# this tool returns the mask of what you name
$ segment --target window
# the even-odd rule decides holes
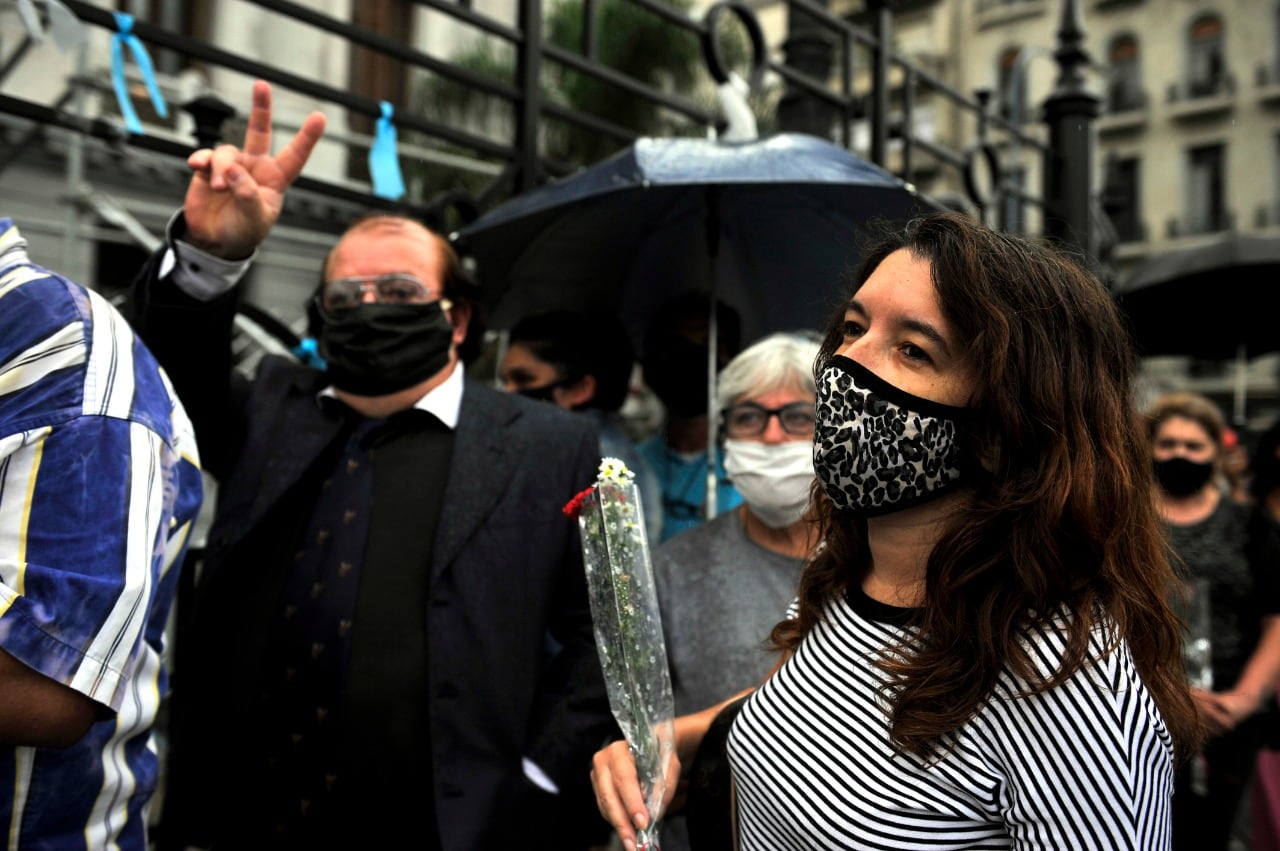
[[[1225,148],[1222,144],[1189,149],[1187,163],[1187,232],[1192,234],[1209,233],[1224,230],[1227,226],[1227,216],[1225,204]]]
[[[1221,19],[1214,15],[1206,15],[1196,19],[1189,30],[1188,61],[1188,92],[1191,97],[1204,97],[1219,93],[1227,86],[1224,39],[1224,29]]]
[[[1125,112],[1145,107],[1141,83],[1138,46],[1136,39],[1130,35],[1122,35],[1112,41],[1109,52],[1109,60],[1110,68],[1107,94],[1107,110],[1112,113]]]
[[[1106,190],[1108,201],[1108,213],[1120,243],[1142,242],[1145,238],[1141,222],[1140,195],[1140,162],[1137,157],[1117,159],[1109,163]]]
[[[1000,53],[997,71],[1000,114],[1011,122],[1020,124],[1026,122],[1028,118],[1025,75],[1021,54],[1021,48],[1010,48]]]

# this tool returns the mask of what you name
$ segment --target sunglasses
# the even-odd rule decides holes
[[[366,302],[368,293],[373,293],[375,302],[389,304],[411,304],[430,303],[440,296],[417,277],[409,273],[393,273],[381,275],[339,278],[324,283],[320,296],[321,306],[328,311],[340,311],[352,309]]]

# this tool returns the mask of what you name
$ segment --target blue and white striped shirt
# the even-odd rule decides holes
[[[158,763],[150,733],[168,684],[162,656],[165,628],[175,594],[179,569],[202,496],[198,455],[191,426],[164,373],[115,308],[97,294],[29,262],[24,242],[11,221],[0,217],[0,648],[34,669],[114,710],[115,718],[95,723],[78,743],[66,749],[0,747],[0,848],[146,849],[146,806],[156,788]]]

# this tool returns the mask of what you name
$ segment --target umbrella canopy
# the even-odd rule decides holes
[[[1236,374],[1233,391],[1232,422],[1240,427],[1246,423],[1246,378],[1249,359],[1280,350],[1280,336],[1276,332],[1271,308],[1280,280],[1280,238],[1233,232],[1219,234],[1199,245],[1164,253],[1141,264],[1113,290],[1129,321],[1140,356],[1183,355],[1206,359],[1235,360]]]
[[[1141,264],[1113,290],[1129,321],[1141,355],[1184,355],[1207,359],[1238,358],[1242,349],[1250,357],[1280,350],[1280,336],[1276,332],[1271,305],[1280,288],[1280,238],[1233,232],[1223,233],[1200,245],[1161,254]]]
[[[741,318],[743,344],[774,331],[819,330],[846,291],[845,276],[858,259],[858,227],[874,219],[901,220],[933,207],[902,180],[837,145],[803,134],[778,134],[762,140],[728,141],[688,138],[644,138],[586,170],[509,200],[451,236],[460,252],[473,258],[492,327],[508,328],[524,316],[556,308],[615,311],[639,345],[650,317],[667,300],[683,291],[701,291],[732,306]],[[715,397],[717,330],[714,308],[709,318],[707,378],[708,411]],[[706,518],[716,514],[716,479],[713,453],[708,453]],[[709,417],[707,446],[714,445],[718,418]]]
[[[901,179],[831,143],[804,134],[780,134],[761,140],[730,142],[690,138],[643,138],[597,165],[506,202],[452,235],[459,251],[474,258],[492,327],[505,329],[526,314],[564,307],[616,310],[639,343],[647,319],[663,301],[684,290],[703,290],[727,302],[741,313],[744,343],[775,330],[819,329],[844,291],[844,275],[858,258],[857,227],[876,217],[897,220],[934,207]]]

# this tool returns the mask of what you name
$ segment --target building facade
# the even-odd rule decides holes
[[[1099,99],[1094,182],[1102,244],[1113,285],[1120,288],[1148,264],[1175,252],[1208,251],[1234,234],[1248,234],[1267,247],[1275,270],[1280,272],[1280,3],[1275,0],[1078,0],[1089,63],[1085,83]],[[889,4],[894,50],[961,93],[988,99],[988,116],[978,118],[924,85],[907,97],[912,82],[899,73],[891,78],[898,120],[909,101],[912,132],[941,147],[961,150],[986,137],[991,156],[982,175],[943,166],[945,158],[917,151],[911,179],[927,194],[979,214],[989,223],[1013,231],[1040,233],[1042,211],[1022,194],[1036,194],[1044,184],[1044,104],[1061,82],[1054,57],[1064,0],[894,0]],[[1173,388],[1195,389],[1216,398],[1239,428],[1254,434],[1280,415],[1276,354],[1267,346],[1232,359],[1206,359],[1164,354],[1146,359],[1149,394]],[[832,14],[866,27],[873,25],[880,4],[862,0],[828,0]],[[855,53],[851,59],[860,88],[870,90],[870,59]],[[904,168],[901,139],[891,141],[886,164],[892,171]],[[1171,313],[1198,310],[1196,303],[1169,303]],[[774,31],[770,37],[784,50],[788,33]],[[838,48],[832,52],[833,72],[838,72],[843,58]],[[1266,309],[1264,304],[1239,303],[1240,311]],[[1224,297],[1225,290],[1203,292],[1205,300]]]

